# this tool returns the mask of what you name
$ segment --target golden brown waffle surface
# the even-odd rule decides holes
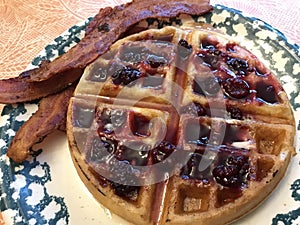
[[[67,130],[72,157],[80,177],[98,201],[113,212],[136,224],[226,224],[246,214],[268,196],[284,175],[290,159],[294,152],[293,144],[294,136],[294,119],[286,94],[273,74],[250,52],[226,36],[210,28],[194,27],[166,27],[162,29],[148,30],[125,38],[114,44],[109,52],[98,59],[86,69],[69,106]]]

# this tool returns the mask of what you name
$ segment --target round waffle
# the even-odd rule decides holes
[[[127,37],[115,43],[108,52],[87,67],[71,101],[68,113],[67,132],[71,154],[76,168],[83,181],[97,200],[113,212],[135,224],[226,224],[246,214],[268,196],[284,175],[294,150],[293,145],[295,130],[293,114],[286,94],[275,76],[250,52],[228,37],[209,27],[185,26],[178,28],[169,26],[161,29],[151,29]]]

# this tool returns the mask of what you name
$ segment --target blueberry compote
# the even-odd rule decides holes
[[[226,95],[230,98],[237,99],[241,99],[247,97],[250,93],[250,88],[248,83],[244,80],[236,77],[237,78],[229,78],[225,80],[222,84],[224,90]]]
[[[166,141],[162,141],[158,145],[157,144],[155,148],[151,150],[152,156],[152,161],[155,165],[155,163],[159,163],[163,161],[169,157],[175,150],[176,152],[176,146],[171,143],[172,142]]]
[[[237,57],[238,53],[245,54],[240,47],[233,43],[227,44],[225,49],[213,41],[207,38],[201,41],[199,49],[196,54],[195,60],[195,65],[199,70],[200,76],[196,75],[193,82],[193,91],[195,94],[202,95],[209,97],[216,95],[222,86],[225,99],[226,98],[234,100],[250,101],[255,100],[261,103],[274,104],[279,102],[278,94],[278,88],[275,82],[270,79],[270,73],[260,64],[256,65],[249,60],[243,58]],[[229,110],[229,115],[236,119],[241,119],[242,117],[241,113],[236,110]],[[207,73],[207,68],[211,69],[212,76],[208,78],[201,77],[202,73],[200,71],[203,70]],[[254,57],[249,54],[249,58]]]
[[[226,63],[228,66],[230,70],[231,70],[237,75],[245,76],[246,75],[250,72],[254,71],[253,70],[248,64],[247,61],[240,58],[228,57]]]
[[[237,151],[233,152],[223,152],[221,151],[218,156],[219,157],[218,164],[213,170],[212,173],[217,183],[223,186],[231,188],[241,188],[247,184],[247,179],[249,172],[250,168],[249,164],[249,160],[248,156],[245,155],[240,152]]]
[[[109,165],[109,172],[114,175],[114,180],[110,181],[115,193],[116,194],[121,197],[125,198],[129,200],[136,201],[138,197],[139,189],[140,191],[139,181],[138,177],[135,175],[133,167],[130,165],[128,161],[119,161],[113,165]]]
[[[112,75],[112,80],[115,85],[133,85],[135,81],[143,76],[143,74],[137,69],[130,66],[125,66],[120,69],[115,71]]]
[[[206,184],[213,179],[212,178],[211,172],[213,164],[213,159],[211,160],[201,152],[197,151],[189,154],[187,163],[184,166],[181,171],[181,175],[182,179],[191,179],[200,181]]]
[[[165,53],[161,51],[160,47],[164,47],[165,46],[162,42],[156,41],[158,42],[155,42],[154,41],[149,43],[149,45],[154,44],[154,45],[153,49],[150,49],[142,45],[145,43],[141,43],[141,44],[136,46],[132,45],[127,45],[123,46],[122,50],[121,50],[119,58],[121,61],[129,63],[133,66],[133,65],[137,65],[141,63],[149,65],[153,68],[158,68],[158,67],[166,64],[170,61],[170,57]]]
[[[228,146],[224,146],[218,147],[210,147],[198,149],[194,152],[189,153],[188,159],[187,163],[183,167],[180,174],[183,179],[190,179],[201,182],[205,184],[215,181],[220,185],[227,188],[240,189],[247,185],[248,176],[250,171],[249,157],[247,155],[247,151],[244,149],[239,149],[232,147]]]
[[[204,40],[201,41],[200,46],[200,50],[197,54],[197,55],[201,60],[203,65],[207,66],[213,70],[217,69],[219,67],[220,63],[220,61],[223,55],[221,51],[217,49],[217,43],[215,43],[209,40],[204,39]]]
[[[118,161],[117,165],[110,166],[110,172],[116,176],[118,182],[112,181],[112,186],[114,189],[116,194],[122,197],[132,200],[136,200],[138,196],[138,193],[140,189],[138,174],[140,173],[136,167],[142,166],[146,166],[148,164],[149,152],[149,146],[141,142],[133,141],[121,144],[115,154],[116,158]]]
[[[243,112],[238,108],[232,106],[228,106],[227,109],[228,115],[229,113],[230,118],[235,119],[242,120],[243,118]]]
[[[171,174],[173,174],[176,168],[177,166],[178,168],[179,162],[182,166],[182,162],[184,159],[184,151],[182,151],[179,147],[175,145],[171,142],[166,140],[164,140],[159,143],[157,143],[155,147],[150,151],[151,159],[150,163],[155,166],[152,168],[156,171],[155,175],[157,178],[160,177],[164,179]]]
[[[123,198],[134,201],[137,200],[139,189],[140,191],[139,183],[139,179],[137,175],[137,169],[132,166],[146,166],[148,159],[148,146],[142,143],[136,142],[130,142],[122,145],[112,138],[108,138],[103,136],[100,136],[92,141],[89,159],[93,165],[95,163],[99,166],[105,168],[108,174],[112,176],[108,182],[109,182],[117,195]],[[103,180],[103,177],[99,177],[99,180]],[[107,180],[106,183],[107,186]]]
[[[212,53],[208,52],[199,52],[197,55],[202,61],[205,66],[207,66],[213,70],[217,69],[219,67],[220,63],[220,57],[219,55],[220,51],[215,52],[217,53],[213,52]]]
[[[123,46],[118,57],[121,62],[113,62],[109,70],[109,73],[112,78],[113,85],[125,85],[130,86],[135,85],[138,79],[141,78],[140,81],[143,87],[147,88],[156,89],[161,89],[165,75],[163,71],[164,66],[170,63],[172,56],[172,46],[163,42],[157,40],[145,43],[143,42],[138,45],[127,45]],[[146,47],[147,43],[150,45]]]

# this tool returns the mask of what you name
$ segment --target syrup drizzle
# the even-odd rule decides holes
[[[164,221],[163,216],[166,216],[164,212],[165,212],[166,203],[167,195],[167,189],[169,181],[169,178],[166,176],[164,181],[157,184],[156,183],[154,197],[155,200],[152,206],[151,220],[151,222],[152,220],[154,225],[159,225],[160,223],[160,221]]]

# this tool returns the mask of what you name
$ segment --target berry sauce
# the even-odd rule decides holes
[[[195,76],[193,83],[193,92],[196,94],[208,97],[214,96],[219,90],[221,86],[224,93],[224,98],[243,101],[256,101],[259,103],[273,104],[278,103],[278,89],[277,80],[271,80],[273,79],[262,64],[257,63],[257,65],[250,60],[244,59],[236,56],[242,48],[233,43],[229,43],[225,47],[218,46],[218,44],[209,39],[205,39],[201,41],[199,48],[195,54],[199,60],[194,60],[194,63],[200,75],[203,74],[208,73],[205,68],[211,71],[214,76],[210,76],[209,78],[199,77]],[[231,115],[236,115],[235,119],[242,117],[233,112]],[[254,58],[254,56],[249,55],[249,59]],[[243,51],[241,55],[245,54]]]

